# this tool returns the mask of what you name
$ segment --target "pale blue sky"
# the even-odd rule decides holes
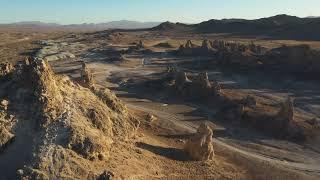
[[[320,16],[320,0],[0,0],[0,23],[4,23],[24,21],[38,21],[60,23],[64,24],[77,23],[91,23],[104,22],[118,20],[157,21],[165,21],[195,23],[210,19],[233,18],[246,18],[250,19],[271,16],[278,14],[288,14],[302,17],[309,16]]]

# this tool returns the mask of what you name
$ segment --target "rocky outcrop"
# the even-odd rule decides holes
[[[8,144],[13,140],[15,136],[10,132],[8,130],[1,122],[1,119],[0,122],[0,154],[2,150],[3,151]]]
[[[4,150],[7,145],[12,142],[15,136],[11,131],[13,124],[13,120],[14,122],[13,116],[9,116],[7,113],[8,105],[9,107],[9,102],[6,100],[1,100],[0,103],[0,153]]]
[[[24,61],[14,71],[14,76],[9,77],[8,81],[13,81],[7,86],[0,86],[0,91],[7,92],[6,96],[10,97],[9,102],[9,107],[16,107],[11,110],[20,115],[15,123],[22,121],[31,125],[27,127],[16,126],[20,133],[30,135],[36,145],[30,144],[30,149],[34,149],[32,157],[24,167],[13,167],[16,169],[21,169],[20,176],[25,178],[41,175],[44,177],[52,177],[61,178],[61,169],[67,168],[70,176],[81,178],[78,171],[80,168],[82,173],[88,174],[87,162],[93,160],[105,160],[109,158],[110,148],[116,143],[124,142],[130,139],[134,134],[139,125],[139,121],[133,117],[119,99],[112,93],[108,90],[98,89],[89,89],[74,83],[69,77],[56,75],[52,70],[48,62],[42,59],[34,58],[28,62]],[[14,146],[14,136],[11,130],[13,120],[11,116],[3,115],[4,119],[0,117],[0,142],[1,146]],[[2,111],[8,109],[8,103],[2,100],[1,107]],[[3,154],[9,159],[15,157],[14,153]],[[53,158],[56,163],[51,163]]]
[[[201,161],[212,160],[214,157],[213,137],[213,132],[211,128],[207,125],[205,124],[201,124],[197,131],[197,133],[186,142],[184,149],[187,154],[194,160]]]
[[[26,60],[20,70],[22,70],[16,76],[15,82],[20,85],[18,91],[25,91],[29,90],[29,93],[32,94],[34,103],[33,105],[36,111],[35,112],[41,122],[40,123],[41,125],[45,125],[54,119],[55,119],[63,112],[63,108],[61,106],[62,101],[63,103],[63,98],[61,93],[57,84],[56,77],[50,66],[47,61],[35,58],[28,66]]]
[[[199,73],[197,76],[193,76],[189,78],[186,73],[187,72],[179,71],[175,73],[174,80],[175,78],[174,86],[177,91],[178,92],[182,95],[188,98],[193,99],[197,99],[202,100],[209,99],[216,96],[219,96],[221,92],[221,88],[218,82],[210,82],[208,76],[206,72]]]
[[[207,40],[205,40],[203,41],[202,46],[198,46],[194,44],[193,44],[191,40],[188,40],[186,44],[185,45],[181,45],[177,51],[178,56],[179,55],[188,56],[208,56],[213,55],[216,51],[213,47],[212,49],[211,42]]]
[[[296,74],[301,73],[307,77],[313,79],[317,79],[318,73],[320,69],[320,65],[319,61],[320,57],[320,51],[312,49],[309,45],[297,45],[295,46],[284,46],[277,48],[272,49],[266,53],[266,55],[262,57],[262,61],[264,62],[265,66],[275,69],[282,69],[286,72],[292,72]]]
[[[13,65],[11,63],[5,62],[7,63],[0,63],[0,78],[3,77],[4,77],[11,73],[14,69]]]
[[[9,103],[9,101],[7,100],[1,100],[0,103],[0,111],[7,111]]]
[[[210,56],[223,58],[221,57],[226,56],[237,55],[239,56],[243,54],[261,55],[265,52],[264,48],[258,45],[256,45],[252,42],[251,44],[247,45],[234,42],[230,42],[218,40],[213,41],[213,42],[209,40],[203,40],[202,44],[201,46],[197,46],[193,44],[189,39],[185,45],[181,45],[179,49],[177,50],[177,54],[181,55],[190,56]]]
[[[216,40],[214,41],[204,40],[201,46],[196,46],[189,40],[185,45],[181,45],[179,49],[175,51],[177,55],[186,56],[200,56],[211,57],[215,59],[212,63],[229,67],[235,67],[241,70],[257,70],[258,68],[267,69],[283,73],[295,73],[293,74],[301,73],[307,77],[313,79],[317,79],[320,68],[320,63],[318,62],[320,58],[320,51],[312,49],[309,45],[283,46],[278,48],[268,49],[252,42],[248,44],[240,43],[229,41]]]

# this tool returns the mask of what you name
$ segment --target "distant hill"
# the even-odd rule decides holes
[[[77,24],[63,25],[52,23],[46,23],[38,21],[22,22],[13,23],[9,24],[0,24],[0,27],[11,28],[27,28],[54,29],[68,29],[75,30],[73,29],[86,30],[94,30],[115,29],[140,29],[151,28],[159,25],[162,22],[144,22],[132,21],[122,20],[120,21],[115,21],[104,23],[91,23]]]
[[[152,30],[171,31],[173,30],[180,31],[182,30],[197,33],[228,33],[232,35],[245,35],[264,36],[272,38],[292,39],[315,40],[320,40],[320,18],[315,17],[313,18],[299,18],[299,17],[282,14],[282,15],[273,16],[271,17],[252,20],[240,19],[228,19],[216,20],[214,19],[197,24],[191,25],[175,24],[167,22],[163,23],[156,27],[152,28]]]
[[[152,30],[157,31],[171,31],[169,30],[176,31],[188,31],[192,30],[193,26],[191,25],[189,25],[181,23],[172,23],[167,21],[167,22],[162,23],[159,25],[152,28]]]

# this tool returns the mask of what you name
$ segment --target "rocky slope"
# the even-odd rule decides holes
[[[96,177],[101,174],[93,166],[89,166],[90,162],[107,160],[109,157],[110,148],[115,144],[126,141],[134,135],[139,123],[128,111],[124,104],[113,95],[109,90],[96,88],[91,90],[83,87],[77,83],[72,81],[66,76],[58,76],[53,73],[49,64],[45,61],[41,59],[33,59],[22,62],[9,72],[1,76],[1,79],[6,81],[0,85],[0,96],[3,100],[1,112],[0,131],[0,141],[1,149],[0,158],[1,178],[12,178],[16,176],[26,179],[47,179],[66,178],[71,177],[80,179],[85,177],[90,178]],[[9,165],[5,164],[5,159],[13,159]],[[21,148],[25,148],[25,152],[21,153]]]

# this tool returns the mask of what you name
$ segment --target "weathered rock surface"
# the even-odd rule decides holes
[[[40,58],[49,61],[55,61],[69,59],[73,59],[76,57],[73,53],[66,51],[67,47],[70,49],[75,48],[72,46],[76,46],[78,44],[70,44],[61,42],[47,41],[40,41],[39,44],[44,46],[36,53],[35,57]]]
[[[74,83],[66,76],[59,76],[54,73],[47,61],[36,58],[28,62],[23,62],[13,73],[15,75],[9,78],[10,86],[0,87],[10,98],[10,102],[9,106],[15,107],[13,111],[20,114],[23,122],[31,124],[30,127],[20,126],[15,127],[20,133],[31,134],[34,143],[28,145],[28,149],[34,149],[33,154],[29,161],[23,166],[12,167],[15,169],[20,169],[21,178],[31,179],[35,177],[41,178],[54,177],[54,179],[63,179],[67,177],[82,178],[88,176],[89,172],[94,170],[88,169],[87,162],[94,160],[104,160],[109,158],[109,152],[114,143],[123,142],[129,139],[134,135],[139,123],[128,111],[121,101],[109,90],[103,90],[97,89],[91,90]],[[11,146],[15,147],[15,142],[11,140],[15,137],[11,131],[13,120],[0,118],[0,142],[1,146]],[[4,152],[3,156],[11,156],[7,158],[14,158],[14,154]],[[2,105],[2,110],[7,109],[5,100]],[[57,163],[51,163],[52,158]],[[12,117],[5,114],[3,117]],[[19,118],[16,122],[20,122]],[[31,133],[23,131],[30,131]]]
[[[214,157],[213,138],[213,132],[211,128],[207,125],[205,124],[201,124],[197,131],[197,132],[191,139],[186,142],[184,149],[189,156],[194,160],[201,161],[212,160]]]

